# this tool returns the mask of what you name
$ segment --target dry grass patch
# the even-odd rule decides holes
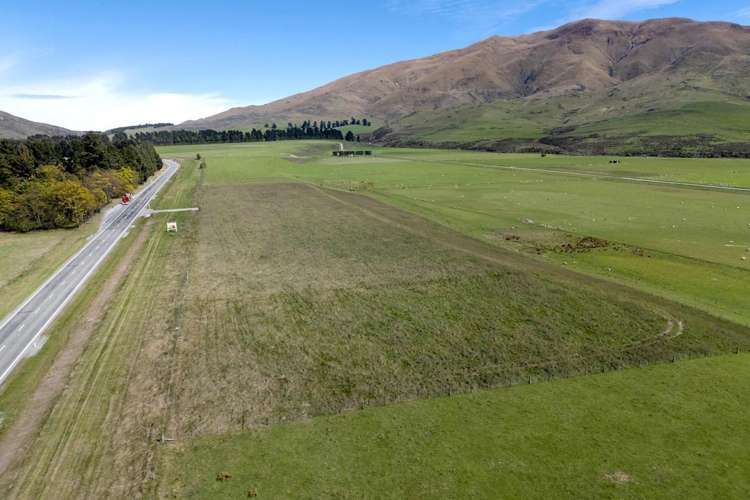
[[[688,326],[693,336],[677,339],[659,335],[674,315],[692,314],[642,295],[607,291],[552,271],[529,260],[516,257],[367,198],[352,194],[323,191],[299,183],[205,188],[201,193],[196,253],[186,291],[183,334],[177,346],[176,406],[172,429],[182,437],[238,430],[253,426],[403,400],[615,368],[671,358],[676,353],[705,352],[748,341],[733,326],[725,325],[726,337],[706,340],[705,333],[716,326],[711,319],[691,317]]]

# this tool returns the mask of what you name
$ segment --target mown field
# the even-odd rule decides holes
[[[113,298],[69,380],[23,460],[0,480],[5,498],[76,498],[82,490],[92,497],[246,497],[250,493],[271,497],[497,496],[496,492],[543,497],[554,491],[573,498],[669,492],[677,484],[694,497],[709,488],[732,495],[744,489],[742,449],[725,444],[738,436],[734,427],[749,396],[740,382],[746,355],[684,361],[750,349],[749,328],[668,299],[675,294],[659,287],[662,297],[572,271],[555,260],[556,251],[539,249],[539,241],[563,245],[559,229],[546,236],[546,221],[520,222],[555,212],[532,207],[540,177],[554,193],[550,174],[444,162],[446,152],[378,150],[375,157],[334,161],[328,157],[332,143],[291,143],[164,148],[162,155],[186,159],[177,178],[155,204],[158,208],[200,207],[200,213],[155,214],[140,227],[150,238]],[[462,205],[484,192],[487,214],[474,218]],[[586,253],[615,252],[648,260],[623,242]],[[722,475],[706,473],[696,452],[721,465]],[[517,186],[531,214],[504,199]],[[577,182],[625,187],[631,184],[587,177]],[[446,160],[474,163],[483,155],[457,153]],[[716,176],[730,175],[739,164],[717,163]],[[162,232],[167,219],[179,222],[178,234]],[[730,267],[721,254],[705,265]],[[203,170],[191,159],[198,152],[207,160]],[[711,398],[692,397],[713,387]],[[518,231],[518,239],[505,239],[507,231]],[[661,446],[662,454],[640,453]],[[490,178],[499,195],[490,197]],[[711,425],[696,425],[710,414]],[[86,300],[76,306],[85,316]]]

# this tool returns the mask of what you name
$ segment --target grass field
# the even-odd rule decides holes
[[[337,159],[327,157],[330,146],[323,144],[280,143],[272,145],[205,146],[198,148],[164,148],[163,152],[189,156],[199,149],[212,162],[219,162],[221,168],[207,172],[207,185],[219,185],[296,180],[329,187],[361,191],[387,203],[412,211],[469,235],[512,250],[528,253],[577,270],[624,282],[687,303],[732,320],[750,324],[750,299],[744,291],[750,275],[750,223],[748,193],[726,192],[618,181],[619,176],[716,185],[750,186],[750,161],[646,158],[623,158],[620,166],[609,165],[609,157],[581,157],[498,154],[451,151],[388,149],[378,150],[373,158]],[[596,237],[609,242],[605,247],[573,252],[560,251],[561,245],[586,237]],[[309,159],[288,159],[292,150]]]
[[[241,498],[254,491],[259,498],[624,498],[746,498],[750,485],[747,473],[750,457],[746,444],[750,439],[743,406],[750,400],[746,379],[750,376],[750,357],[746,354],[621,371],[606,374],[406,403],[277,426],[259,431],[202,438],[183,445],[169,455],[164,496],[199,498]],[[216,481],[219,473],[232,475],[228,481]]]
[[[553,248],[578,241],[541,221],[525,225],[518,217],[560,216],[550,208],[533,208],[541,178],[551,194],[556,188],[577,189],[572,178],[537,172],[517,172],[480,164],[490,156],[439,151],[378,150],[375,157],[338,161],[329,158],[331,142],[163,148],[162,155],[187,159],[155,208],[201,207],[198,213],[156,214],[141,227],[150,237],[112,301],[24,460],[0,481],[6,498],[76,498],[82,490],[92,497],[245,496],[253,488],[270,497],[444,495],[491,496],[496,488],[532,497],[555,491],[573,497],[666,492],[677,483],[694,495],[709,487],[731,495],[743,488],[741,449],[724,445],[750,396],[740,383],[747,366],[744,354],[690,362],[680,360],[750,350],[749,329],[669,300],[571,271],[554,260],[565,254]],[[629,255],[656,263],[624,242],[575,254],[582,269],[597,272],[583,257]],[[723,475],[707,473],[696,480],[701,460],[689,461],[693,452],[716,457]],[[639,198],[667,206],[661,190],[639,185]],[[678,363],[559,381],[555,379],[673,361]],[[597,188],[579,188],[567,213],[575,214],[587,193],[594,198]],[[355,437],[364,432],[378,450],[363,457]],[[635,187],[629,183],[585,177],[578,184]],[[489,215],[473,216],[464,204],[484,199]],[[730,175],[740,165],[718,162],[712,178]],[[675,466],[654,469],[652,464],[672,450]],[[747,272],[725,263],[720,255],[701,264]],[[527,193],[514,204],[502,200],[514,187]],[[713,388],[712,399],[690,399],[691,391]],[[661,456],[637,453],[669,441]],[[711,426],[698,431],[694,422],[705,417],[711,407]],[[663,296],[677,295],[656,280],[650,285]],[[663,421],[639,431],[639,424],[656,414]],[[166,220],[178,221],[178,234],[162,232]],[[195,152],[206,158],[207,168],[197,169]],[[566,465],[544,471],[542,466],[563,459]],[[731,312],[743,299],[734,296],[735,303],[720,301]],[[577,429],[588,429],[590,441],[581,441]],[[215,480],[222,471],[235,476],[227,481]],[[505,240],[504,233],[518,230],[518,239]],[[490,179],[500,194],[491,197]],[[535,162],[523,156],[504,160]],[[707,297],[693,290],[694,301]],[[501,448],[505,433],[514,436]],[[560,471],[558,484],[548,477]]]

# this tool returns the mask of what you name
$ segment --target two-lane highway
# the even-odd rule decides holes
[[[66,262],[20,306],[0,323],[0,385],[15,367],[33,348],[34,343],[38,341],[42,333],[52,322],[110,252],[146,206],[175,173],[178,167],[176,162],[165,160],[163,172],[154,180],[140,191],[129,204],[120,208],[103,222],[101,229],[73,256]]]

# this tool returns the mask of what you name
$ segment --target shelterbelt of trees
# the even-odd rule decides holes
[[[349,130],[345,136],[339,127],[354,125],[371,126],[371,122],[366,119],[351,118],[346,120],[330,121],[305,121],[300,125],[288,123],[286,128],[280,128],[274,123],[270,125],[267,124],[260,130],[254,128],[250,131],[232,130],[217,131],[212,129],[196,130],[160,130],[144,132],[138,132],[133,136],[139,141],[146,141],[158,145],[192,144],[256,142],[302,139],[321,139],[354,141],[359,139]]]
[[[90,133],[83,136],[55,137],[37,136],[24,140],[0,140],[0,229],[24,232],[39,229],[68,228],[80,225],[112,199],[134,190],[136,186],[161,168],[162,162],[153,145],[129,138],[124,133],[117,133],[110,139],[106,134]]]

